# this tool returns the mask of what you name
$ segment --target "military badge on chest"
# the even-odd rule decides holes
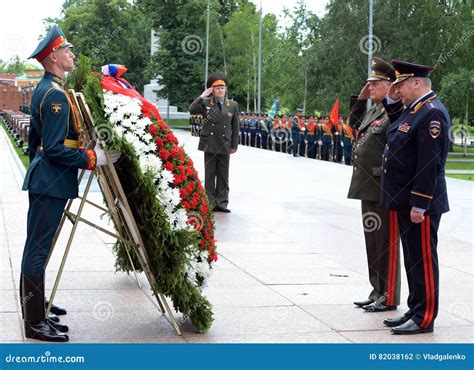
[[[60,103],[51,103],[51,112],[55,115],[57,116],[61,113],[62,109],[62,104]]]
[[[429,127],[429,132],[432,138],[436,139],[440,134],[441,132],[441,123],[438,121],[431,121]]]
[[[383,125],[383,121],[381,120],[375,120],[369,125],[372,127],[377,128],[382,126]]]
[[[400,131],[404,133],[408,133],[409,129],[410,131],[411,126],[406,122],[401,124],[400,124],[398,128],[398,131]]]

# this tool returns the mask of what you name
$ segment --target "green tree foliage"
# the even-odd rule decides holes
[[[183,110],[204,89],[207,0],[137,0],[133,3],[125,0],[65,0],[60,23],[78,52],[91,56],[94,66],[115,62],[127,65],[129,69],[126,77],[140,88],[153,77],[164,87],[158,93]],[[266,14],[263,19],[262,72],[262,110],[268,110],[274,98],[280,98],[280,108],[293,112],[297,107],[306,108],[306,114],[320,112],[328,115],[336,98],[340,99],[340,114],[348,115],[349,96],[359,92],[367,79],[369,0],[329,0],[326,14],[320,18],[308,11],[304,0],[298,0],[295,8],[285,10],[284,14]],[[374,0],[373,37],[373,54],[386,60],[399,59],[425,64],[436,65],[437,69],[432,75],[433,88],[449,101],[448,108],[456,116],[465,114],[466,88],[456,89],[450,78],[459,81],[474,70],[474,23],[470,0]],[[242,110],[256,110],[257,92],[259,13],[254,3],[247,0],[211,0],[209,51],[209,73],[219,70],[228,74],[230,79],[229,96],[237,101]],[[159,50],[149,61],[150,29],[155,29],[159,38]]]
[[[139,8],[125,0],[69,0],[64,3],[61,19],[48,19],[49,24],[58,22],[70,42],[74,44],[74,53],[83,54],[91,58],[93,67],[97,70],[103,65],[113,63],[125,65],[128,69],[126,78],[140,91],[146,82],[144,72],[150,58],[150,43],[151,27],[147,17],[143,14]]]

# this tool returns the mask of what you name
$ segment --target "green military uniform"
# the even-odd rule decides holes
[[[361,200],[361,204],[370,282],[373,288],[368,300],[363,302],[370,306],[373,301],[388,307],[398,306],[400,301],[400,269],[398,232],[396,226],[396,216],[381,206],[380,201],[382,156],[386,142],[386,132],[389,125],[389,119],[382,104],[373,105],[366,113],[367,100],[359,100],[353,97],[353,103],[350,114],[349,123],[352,128],[359,130],[359,135],[355,144],[353,156],[353,172],[348,194],[348,198]],[[396,78],[392,67],[378,58],[374,58],[372,65],[372,74],[368,81],[381,80],[392,81]]]
[[[212,97],[206,98],[199,97],[189,105],[189,110],[191,114],[202,114],[205,118],[203,121],[198,149],[204,152],[205,168],[205,188],[210,202],[214,209],[226,209],[229,201],[228,197],[229,191],[229,164],[231,149],[237,149],[239,140],[240,121],[239,116],[238,103],[226,98],[221,102]],[[208,87],[212,86],[212,83],[217,80],[227,81],[225,75],[216,73],[210,76],[208,82]]]
[[[28,139],[28,151],[30,162],[22,188],[29,191],[29,207],[27,219],[27,236],[24,248],[21,269],[20,298],[26,337],[45,341],[62,342],[68,341],[68,336],[64,334],[69,328],[45,318],[45,264],[52,247],[52,242],[68,199],[78,197],[78,168],[95,170],[97,157],[95,151],[80,148],[78,140],[79,130],[75,112],[69,97],[64,89],[64,80],[47,70],[32,96],[31,109],[31,123]],[[56,50],[73,47],[66,40],[62,31],[54,25],[50,32],[40,43],[30,57],[41,62]],[[60,65],[59,70],[65,72]],[[72,53],[68,52],[69,58]]]

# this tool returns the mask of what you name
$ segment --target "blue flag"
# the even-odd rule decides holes
[[[270,110],[267,115],[267,120],[269,121],[273,121],[275,115],[277,115],[278,109],[278,105],[279,99],[277,98],[273,100],[272,106]]]

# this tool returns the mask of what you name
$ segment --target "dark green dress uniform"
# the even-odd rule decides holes
[[[450,141],[449,135],[451,123],[448,111],[432,90],[404,109],[401,102],[392,104],[384,103],[392,123],[387,130],[387,143],[383,156],[383,164],[381,202],[387,209],[397,211],[409,289],[408,303],[409,311],[404,317],[412,319],[391,330],[398,334],[408,334],[432,331],[438,311],[439,283],[439,275],[437,251],[437,232],[442,214],[449,211],[445,173],[445,167]],[[396,61],[392,61],[397,77],[396,84],[410,77],[427,77],[434,67]],[[425,219],[420,223],[413,223],[409,214],[413,206],[424,213]]]
[[[230,153],[231,149],[237,149],[238,145],[240,125],[239,117],[238,104],[231,100],[225,98],[222,104],[213,97],[205,98],[199,97],[189,105],[189,110],[191,114],[201,114],[205,116],[202,127],[198,149],[204,152],[205,168],[205,187],[208,198],[212,207],[226,209],[229,201],[229,167]],[[211,75],[210,79],[214,78],[219,80],[222,78],[216,78]],[[207,86],[211,86],[213,81],[210,81]]]
[[[364,230],[369,276],[369,280],[373,288],[368,297],[369,301],[374,301],[388,307],[398,306],[400,302],[400,257],[396,212],[386,210],[380,203],[381,176],[382,156],[386,141],[386,133],[390,122],[382,104],[375,104],[367,111],[367,100],[358,100],[357,97],[353,97],[349,121],[349,125],[360,133],[355,144],[353,155],[353,173],[347,198],[361,200],[362,221]],[[375,57],[372,62],[372,72],[368,81],[384,80],[389,81],[395,81],[395,72],[389,64]],[[365,302],[368,306],[371,302]]]
[[[27,228],[27,236],[22,263],[22,273],[27,276],[44,276],[44,264],[51,248],[51,244],[67,200],[78,196],[78,169],[95,169],[96,161],[94,150],[79,150],[78,137],[79,131],[74,119],[74,115],[66,93],[63,89],[63,80],[47,71],[32,96],[32,114],[28,145],[30,164],[24,180],[23,190],[29,190],[29,206]]]
[[[67,336],[55,330],[56,326],[45,319],[45,302],[44,285],[45,263],[51,250],[52,242],[68,199],[78,197],[78,169],[96,169],[96,155],[94,151],[79,148],[78,137],[78,112],[73,108],[69,97],[64,89],[64,80],[50,72],[46,72],[32,95],[31,110],[31,122],[28,139],[28,149],[30,164],[24,180],[23,189],[29,191],[29,207],[27,219],[27,236],[24,249],[21,270],[20,298],[25,324],[25,335],[29,338],[51,341],[68,341]],[[41,61],[58,48],[71,47],[58,27],[54,26],[50,32],[30,57]]]

